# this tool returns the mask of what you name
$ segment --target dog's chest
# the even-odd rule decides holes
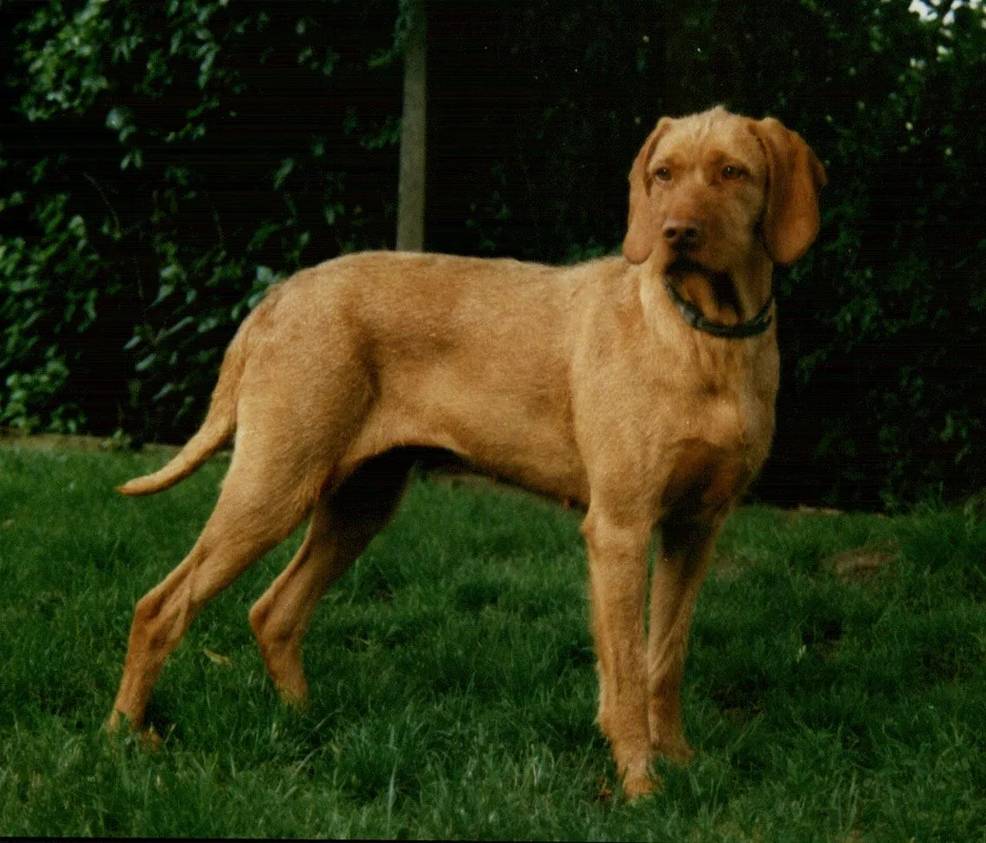
[[[773,431],[773,405],[747,396],[728,396],[719,394],[692,405],[690,413],[681,417],[670,440],[670,470],[661,500],[662,509],[697,516],[718,512],[739,497],[758,472],[766,457]]]

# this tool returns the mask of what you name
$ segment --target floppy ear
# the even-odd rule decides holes
[[[653,249],[657,231],[657,222],[654,216],[651,202],[649,181],[647,176],[646,169],[659,139],[668,131],[672,122],[671,118],[662,117],[644,143],[636,157],[629,175],[630,190],[629,195],[628,229],[623,242],[622,251],[627,260],[635,264],[643,263],[649,256]]]
[[[774,118],[767,118],[759,121],[751,121],[750,129],[759,141],[764,151],[768,165],[766,206],[763,222],[765,244],[772,260],[780,265],[793,263],[805,253],[817,235],[820,222],[818,204],[818,192],[827,182],[824,167],[803,139]]]

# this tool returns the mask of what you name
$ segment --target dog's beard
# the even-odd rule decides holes
[[[708,284],[715,301],[721,307],[731,307],[738,316],[741,312],[738,295],[730,273],[713,269],[694,259],[684,254],[676,254],[665,268],[665,275],[677,286],[687,286],[687,282],[696,275]]]
[[[719,272],[684,254],[675,254],[665,269],[665,273],[673,278],[678,279],[690,274],[696,274],[702,276],[711,281],[720,277],[728,278],[728,273]]]

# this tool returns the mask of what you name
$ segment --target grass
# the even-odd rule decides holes
[[[152,703],[151,718],[166,739],[162,751],[146,752],[134,740],[108,741],[100,730],[116,688],[134,601],[178,563],[209,512],[225,465],[218,459],[182,485],[153,499],[128,500],[112,494],[112,485],[162,463],[162,456],[3,448],[0,459],[0,835],[240,836],[715,841],[986,840],[986,624],[986,524],[955,510],[926,510],[899,517],[791,513],[749,506],[732,517],[697,610],[685,689],[686,725],[700,755],[685,769],[661,765],[663,793],[633,805],[621,799],[606,746],[593,723],[596,690],[577,515],[519,493],[425,477],[416,479],[397,519],[325,599],[313,623],[305,651],[313,703],[304,714],[282,708],[270,687],[246,622],[246,611],[298,545],[300,534],[268,556],[208,607],[169,662]]]

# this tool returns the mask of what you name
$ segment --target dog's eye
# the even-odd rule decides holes
[[[739,167],[732,165],[726,165],[722,170],[722,178],[729,180],[733,180],[741,178],[744,174],[744,171]]]
[[[667,181],[671,180],[671,170],[667,167],[659,167],[654,174],[655,178],[663,181]]]

